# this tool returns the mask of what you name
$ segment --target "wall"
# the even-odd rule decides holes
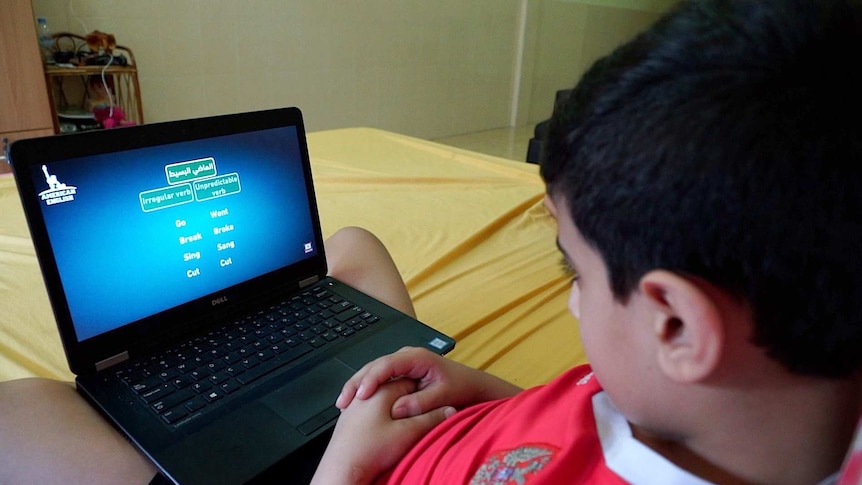
[[[515,124],[533,124],[547,118],[551,113],[556,90],[573,87],[580,77],[595,61],[652,24],[673,2],[658,0],[539,0],[530,2],[525,37],[525,52],[522,70],[522,84],[517,100]]]
[[[372,126],[428,139],[515,125],[531,124],[548,116],[555,90],[571,86],[587,64],[657,16],[654,7],[640,8],[644,0],[626,0],[636,6],[563,0],[56,0],[33,0],[35,15],[48,17],[52,30],[84,33],[97,29],[115,34],[120,44],[132,47],[139,65],[145,119],[150,122],[291,105],[302,107],[310,131],[351,126]]]

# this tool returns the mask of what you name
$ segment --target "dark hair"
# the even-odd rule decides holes
[[[609,271],[610,286],[617,300],[625,301],[646,272],[658,268],[705,279],[749,303],[757,320],[752,340],[793,372],[828,377],[848,376],[862,367],[862,114],[862,76],[858,75],[862,48],[862,12],[858,2],[817,0],[689,0],[675,7],[654,26],[591,67],[551,123],[547,158],[540,167],[550,194],[565,201],[581,234],[601,255]]]

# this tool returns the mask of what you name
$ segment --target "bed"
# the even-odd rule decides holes
[[[566,310],[569,281],[560,268],[555,242],[556,226],[542,205],[544,189],[535,165],[488,156],[367,127],[309,133],[308,140],[324,236],[330,235],[341,227],[353,225],[370,229],[387,245],[405,280],[420,320],[456,338],[458,343],[450,358],[484,370],[524,387],[541,384],[586,359],[578,337],[577,322]],[[0,381],[35,376],[71,380],[21,207],[12,175],[0,174]]]

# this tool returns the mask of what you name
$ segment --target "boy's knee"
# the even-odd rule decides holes
[[[382,245],[379,239],[372,233],[366,229],[355,226],[349,226],[340,229],[327,239],[327,246],[336,245],[345,245],[349,246],[359,244],[367,244]]]
[[[78,395],[71,383],[44,378],[25,378],[0,382],[0,403],[7,404],[21,403],[29,407],[42,402],[55,402],[67,400],[71,398],[78,399]]]
[[[388,251],[384,244],[371,232],[361,227],[349,226],[339,230],[326,240],[325,247],[328,263],[331,270],[345,266],[352,267],[363,261],[378,261],[389,257]]]

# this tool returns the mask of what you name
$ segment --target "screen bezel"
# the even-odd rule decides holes
[[[77,375],[96,371],[99,363],[114,359],[118,354],[132,358],[150,353],[179,335],[190,335],[211,327],[231,314],[238,313],[273,294],[281,294],[298,289],[300,281],[324,277],[326,273],[325,256],[302,115],[300,109],[294,107],[151,124],[16,141],[10,147],[10,157],[26,217],[70,369]],[[63,160],[235,134],[291,126],[295,127],[307,194],[317,253],[307,259],[159,313],[80,342],[75,331],[67,299],[62,287],[59,270],[49,240],[38,197],[38,190],[30,174],[32,167]]]

